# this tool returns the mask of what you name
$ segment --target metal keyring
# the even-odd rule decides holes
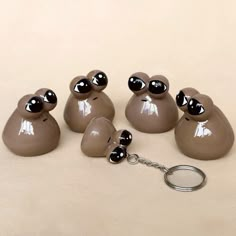
[[[176,190],[185,192],[189,192],[197,190],[201,188],[205,185],[206,181],[206,176],[204,172],[196,167],[187,165],[178,165],[173,167],[172,167],[168,169],[168,170],[164,175],[164,179],[166,184],[170,187]],[[192,171],[200,175],[201,176],[202,180],[199,184],[192,186],[179,186],[172,183],[168,178],[168,176],[172,175],[175,171],[176,172],[180,170],[183,170]]]
[[[157,169],[158,169],[164,173],[164,180],[167,185],[173,189],[178,191],[187,192],[191,192],[197,190],[201,188],[205,185],[206,181],[206,176],[204,172],[198,168],[193,166],[187,165],[179,165],[169,168],[166,167],[156,162],[154,162],[139,156],[138,154],[129,154],[128,152],[127,156],[127,160],[129,164],[134,165],[139,163],[145,165],[149,167],[153,167]],[[198,184],[195,184],[188,186],[190,184],[183,183],[185,184],[175,184],[174,182],[181,180],[182,177],[183,179],[183,176],[174,175],[175,172],[175,175],[179,171],[186,171],[191,171],[196,174],[198,174],[198,176],[196,175],[198,178],[201,177],[200,181],[198,181]],[[186,174],[184,176],[185,180],[191,180],[190,175],[187,179]],[[172,180],[169,179],[168,177],[172,177]]]

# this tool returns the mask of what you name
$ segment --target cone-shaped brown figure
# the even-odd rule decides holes
[[[165,132],[171,129],[175,126],[178,119],[178,111],[174,100],[169,93],[169,84],[168,79],[161,75],[155,75],[150,78],[147,74],[140,72],[135,73],[129,78],[128,85],[130,89],[134,94],[129,101],[127,105],[125,113],[127,118],[134,128],[142,132],[151,133],[160,133]]]
[[[127,156],[126,147],[130,144],[132,140],[132,136],[130,132],[126,130],[122,130],[116,131],[116,130],[111,121],[103,117],[99,117],[101,118],[96,118],[92,119],[86,129],[81,142],[81,148],[84,153],[88,156],[97,157],[102,157],[106,156],[109,162],[116,164],[120,162]]]
[[[112,102],[108,96],[102,91],[107,85],[108,82],[106,74],[103,72],[98,70],[94,70],[88,73],[87,77],[83,76],[79,76],[73,79],[70,84],[70,89],[71,93],[66,104],[64,112],[64,117],[65,121],[72,131],[81,133],[84,132],[91,119],[95,117],[105,117],[112,121],[114,117],[115,113],[114,107]]]
[[[11,116],[7,122],[3,131],[2,137],[5,144],[11,151],[18,155],[23,156],[34,156],[44,154],[51,151],[57,147],[59,141],[60,135],[60,129],[56,121],[49,113],[50,110],[54,109],[57,103],[57,98],[54,92],[49,89],[44,88],[39,90],[34,94],[25,95],[25,96],[21,98],[16,109]]]
[[[175,137],[177,144],[179,148],[184,154],[188,156],[196,159],[207,160],[216,159],[221,157],[225,155],[231,148],[233,144],[234,140],[234,134],[231,126],[229,122],[225,116],[219,108],[213,104],[213,102],[211,98],[205,95],[196,93],[192,98],[187,101],[187,109],[185,112],[185,114],[178,123],[175,129]],[[177,95],[177,103],[180,107],[181,103],[180,99],[181,100],[185,100]]]

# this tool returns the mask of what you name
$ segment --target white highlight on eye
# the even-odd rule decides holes
[[[152,85],[154,85],[155,87],[156,84],[154,80],[152,83]]]
[[[24,134],[29,135],[34,135],[34,131],[33,127],[32,122],[31,122],[27,120],[22,119],[21,121],[21,125],[18,135]]]
[[[200,110],[199,115],[203,113],[204,113],[205,109],[204,109],[202,104],[198,103],[196,106],[196,107],[200,107]]]
[[[33,103],[31,104],[36,104],[36,101],[34,100],[30,101]]]
[[[103,75],[101,74],[98,75],[99,78],[103,78]]]
[[[80,92],[78,89],[77,84],[74,88],[74,91],[79,92]]]
[[[91,107],[90,103],[86,102],[89,100],[87,99],[86,99],[82,101],[78,101],[78,103],[79,111],[82,112],[83,116],[86,116],[90,114],[91,112]]]
[[[154,114],[158,116],[159,112],[158,114],[158,109],[156,105],[157,104],[152,103],[152,98],[148,95],[145,97],[147,101],[143,102],[143,106],[141,110],[142,115],[143,114],[152,115]]]
[[[97,78],[94,77],[92,81],[92,83],[98,86],[98,82]]]
[[[130,133],[129,138],[130,139],[132,139],[132,135]]]
[[[145,84],[142,80],[141,83],[142,81],[142,85],[141,89],[143,89],[145,86]]]
[[[115,162],[114,162],[110,157],[109,161],[112,163],[117,163]]]
[[[86,85],[85,84],[83,81],[75,85],[74,90],[75,91],[79,93],[80,93],[79,88],[78,90],[78,85],[82,86]]]
[[[132,76],[130,79],[130,82],[133,82],[134,80],[134,78]]]
[[[31,111],[29,106],[31,105],[27,103],[27,104],[25,109],[30,112],[31,112]]]
[[[120,152],[120,156],[123,157],[124,155],[123,151],[121,154]]]
[[[193,101],[191,99],[189,103],[191,106],[193,103]]]
[[[183,103],[182,105],[184,106],[185,105],[188,103],[186,96],[184,96]]]
[[[203,112],[205,111],[203,107],[201,105],[200,113],[199,114],[205,113]]]
[[[204,126],[208,123],[208,120],[207,120],[203,122],[198,122],[198,124],[195,131],[194,137],[198,137],[203,138],[207,136],[211,136],[212,135],[212,131]]]
[[[44,95],[44,102],[49,102],[46,95],[45,97]]]

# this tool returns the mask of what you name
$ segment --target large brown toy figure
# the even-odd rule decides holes
[[[81,144],[81,148],[84,153],[88,156],[95,157],[102,157],[106,156],[110,162],[115,164],[121,162],[127,155],[126,147],[130,144],[132,140],[132,136],[130,132],[126,130],[121,130],[117,131],[111,122],[111,121],[103,117],[99,117],[101,118],[96,118],[92,119],[85,131]]]
[[[174,100],[168,92],[169,90],[169,84],[168,79],[161,75],[155,75],[150,78],[147,74],[140,72],[137,73],[135,73],[129,78],[128,85],[130,89],[134,94],[129,101],[127,105],[125,113],[127,118],[134,127],[136,129],[142,132],[151,133],[160,133],[165,132],[171,129],[175,126],[178,119],[178,111]]]
[[[222,112],[218,107],[214,105],[212,99],[206,95],[200,94],[195,90],[191,88],[187,88],[180,91],[180,92],[176,97],[176,101],[181,110],[183,110],[185,113],[178,123],[175,129],[175,137],[177,144],[179,148],[184,154],[188,156],[196,159],[207,160],[216,159],[221,157],[225,155],[231,148],[233,144],[234,140],[234,134],[231,126],[229,122],[225,116]]]
[[[54,92],[49,89],[44,88],[39,90],[34,94],[25,95],[25,96],[21,98],[16,109],[11,116],[7,122],[4,129],[2,136],[4,142],[7,147],[13,152],[18,155],[23,156],[34,156],[44,154],[51,151],[57,147],[59,141],[60,135],[60,129],[56,121],[48,112],[54,109],[57,103],[57,98]]]
[[[105,117],[112,121],[114,117],[115,113],[114,107],[112,102],[106,94],[102,90],[106,88],[108,82],[106,74],[104,72],[97,70],[93,70],[86,76],[79,76],[73,79],[70,84],[70,88],[71,94],[68,99],[64,112],[64,118],[67,124],[72,131],[79,132],[84,132],[91,119],[95,117]]]

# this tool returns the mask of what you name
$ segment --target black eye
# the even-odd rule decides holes
[[[87,79],[81,79],[81,80],[77,82],[77,83],[74,87],[74,91],[78,93],[87,93],[91,91],[91,85]]]
[[[42,111],[43,107],[43,105],[42,100],[38,97],[34,97],[30,99],[27,103],[25,107],[25,110],[29,112],[36,113]]]
[[[129,131],[125,130],[121,133],[121,136],[119,137],[120,141],[120,144],[126,146],[127,146],[131,143],[132,139],[132,135]]]
[[[189,102],[188,106],[188,110],[189,114],[194,115],[199,115],[205,112],[205,110],[203,106],[200,102],[195,99],[191,99]]]
[[[154,94],[160,94],[165,92],[167,88],[167,86],[162,82],[158,80],[152,80],[151,82],[150,80],[149,87],[149,91]]]
[[[188,101],[185,95],[181,90],[179,93],[179,94],[176,95],[176,102],[179,107],[186,105],[188,102]]]
[[[52,103],[53,104],[57,103],[57,97],[55,93],[51,90],[49,90],[45,93],[44,98],[44,102],[48,103]]]
[[[145,86],[146,85],[145,82],[137,77],[130,77],[128,83],[128,85],[131,91],[138,91],[142,90]]]
[[[109,160],[110,162],[115,164],[121,162],[127,155],[126,150],[120,147],[116,147],[111,153],[109,157]]]
[[[103,86],[107,85],[108,81],[106,74],[102,72],[97,73],[94,77],[93,76],[92,83],[98,86]]]

